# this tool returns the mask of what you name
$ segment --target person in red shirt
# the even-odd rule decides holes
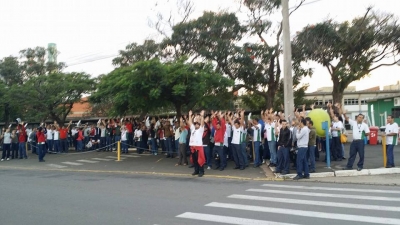
[[[37,135],[37,148],[38,146],[37,152],[39,160],[39,162],[45,162],[44,157],[46,153],[45,150],[45,142],[46,140],[44,130],[41,126],[37,128],[36,137]]]
[[[83,142],[84,138],[83,133],[83,128],[79,128],[78,132],[78,136],[76,140],[77,140],[77,151],[83,151]]]
[[[69,128],[72,122],[71,120],[66,128],[64,124],[61,128],[57,128],[59,129],[60,136],[61,152],[64,153],[68,153],[68,148],[69,150],[68,143],[68,136]]]
[[[24,122],[20,122],[22,123],[18,124],[17,129],[19,132],[18,136],[19,146],[19,159],[23,159],[21,158],[27,159],[26,148],[26,144],[27,136],[24,124]]]
[[[125,126],[127,130],[128,134],[128,145],[132,145],[130,146],[134,145],[133,138],[133,125],[131,121],[132,120],[127,120],[126,118]]]
[[[226,158],[226,156],[223,149],[224,145],[223,146],[224,141],[224,137],[226,129],[225,121],[224,117],[221,112],[217,113],[216,111],[212,116],[212,124],[215,129],[214,140],[215,144],[214,148],[215,152],[219,155],[219,161],[215,160],[216,165],[216,169],[220,168],[220,171],[223,171],[227,165]]]

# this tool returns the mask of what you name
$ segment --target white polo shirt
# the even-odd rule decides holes
[[[252,127],[253,131],[253,141],[261,141],[261,131],[262,127],[261,124],[257,124],[257,125]]]
[[[335,129],[341,129],[342,131],[343,127],[343,123],[340,121],[336,122],[333,122],[332,124],[332,128]],[[332,137],[338,137],[340,135],[340,131],[332,130]]]
[[[397,123],[395,122],[392,124],[387,124],[385,129],[385,133],[388,134],[392,133],[396,133],[396,135],[394,136],[386,136],[386,144],[389,145],[397,145],[398,143],[398,138],[399,128]]]
[[[269,141],[276,141],[275,132],[275,126],[276,126],[275,122],[273,122],[270,124],[266,123],[265,126],[264,130],[265,130],[268,142]]]
[[[53,132],[53,140],[59,140],[59,131],[55,130]]]
[[[53,140],[53,130],[49,130],[51,129],[47,130],[46,136],[47,140]]]
[[[367,133],[371,133],[370,132],[369,128],[367,124],[363,122],[360,124],[356,123],[358,122],[351,119],[349,119],[349,123],[352,127],[353,136],[353,140],[360,140],[364,139]]]
[[[204,131],[204,126],[200,126],[200,128],[196,130],[194,125],[192,124],[190,127],[190,141],[189,146],[203,146],[202,139]]]
[[[235,144],[240,144],[241,142],[242,135],[243,131],[243,128],[241,127],[237,128],[234,126],[232,126],[233,134],[232,138],[232,142],[230,143]]]

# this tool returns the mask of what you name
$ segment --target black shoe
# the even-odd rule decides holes
[[[241,167],[237,166],[232,169],[239,169]]]
[[[391,168],[393,167],[389,165],[384,168]]]
[[[317,171],[313,170],[310,170],[309,173],[315,173]]]
[[[304,176],[303,179],[310,179],[310,176]]]
[[[199,172],[198,177],[203,177],[204,174],[200,173]]]
[[[240,170],[244,170],[246,168],[244,167],[240,167]]]
[[[198,172],[194,172],[193,171],[192,176],[198,175],[199,173]]]
[[[357,168],[357,171],[360,171],[364,168],[359,168],[361,167]]]
[[[304,177],[301,177],[297,175],[297,176],[292,179],[295,180],[299,180],[303,178]]]
[[[218,170],[223,171],[225,169],[222,167]]]
[[[352,168],[346,167],[344,168],[342,169],[344,170],[354,170]]]
[[[221,166],[216,166],[218,167],[214,168],[214,170],[218,170],[220,167]]]
[[[41,160],[38,162],[45,162],[45,160]]]
[[[187,168],[194,168],[194,165],[191,165]]]

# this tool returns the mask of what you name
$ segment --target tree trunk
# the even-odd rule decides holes
[[[274,85],[270,85],[269,84],[268,89],[265,96],[264,96],[266,103],[266,104],[265,108],[268,109],[272,108],[274,105],[274,100],[277,93],[277,88],[275,87],[272,86]]]
[[[176,117],[178,121],[179,121],[182,115],[182,105],[180,104],[174,104],[176,112]]]
[[[340,87],[340,83],[333,82],[335,83],[333,83],[332,100],[332,104],[339,103],[341,104],[343,99],[343,92],[344,92],[343,88]]]

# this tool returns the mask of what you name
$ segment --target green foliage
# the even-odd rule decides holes
[[[299,61],[315,61],[327,68],[331,76],[333,83],[333,100],[336,102],[341,102],[344,90],[351,82],[359,80],[368,75],[371,71],[383,66],[394,65],[397,61],[395,56],[400,52],[400,27],[397,23],[397,19],[392,15],[380,15],[372,13],[369,8],[364,16],[356,18],[350,22],[344,22],[340,23],[329,20],[313,25],[308,26],[298,33],[293,43],[294,53],[294,58]]]
[[[211,97],[218,102],[219,100],[223,103],[227,101],[226,96],[227,89],[232,83],[230,80],[215,72],[211,64],[199,63],[186,63],[186,57],[178,60],[166,63],[161,63],[158,59],[154,59],[146,61],[140,61],[131,66],[123,67],[117,69],[102,78],[95,93],[90,97],[90,101],[95,104],[107,100],[111,100],[113,106],[109,113],[112,115],[125,115],[129,113],[152,113],[163,107],[167,108],[172,104],[179,116],[184,108],[184,110],[192,109],[196,107],[207,107],[207,103]],[[225,99],[219,98],[222,95]]]
[[[133,43],[129,44],[125,47],[125,50],[120,50],[119,52],[119,56],[113,59],[112,63],[116,66],[121,67],[132,65],[137,62],[142,61],[149,60],[155,58],[157,58],[161,52],[160,45],[153,40],[147,40],[142,44],[144,45],[138,45],[137,43]]]

